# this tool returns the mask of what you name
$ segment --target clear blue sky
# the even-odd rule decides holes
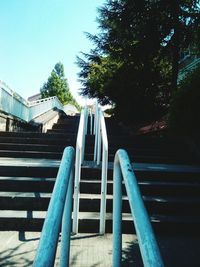
[[[78,89],[82,86],[77,81],[79,69],[75,64],[76,58],[80,51],[89,52],[92,45],[85,37],[84,32],[97,33],[97,27],[96,19],[97,15],[97,8],[103,4],[106,0],[0,0],[0,8],[1,12],[0,19],[0,79],[7,83],[10,88],[25,98],[38,93],[44,82],[46,82],[55,64],[60,61],[64,64],[66,76],[72,93],[82,105],[83,101],[77,96]]]

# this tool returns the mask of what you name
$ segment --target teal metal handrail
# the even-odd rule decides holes
[[[123,177],[126,189],[132,215],[138,240],[143,263],[145,267],[163,267],[164,265],[160,253],[150,221],[149,217],[147,213],[135,175],[127,153],[124,149],[119,149],[116,153],[114,163],[113,186],[113,251],[113,267],[121,267],[122,247],[122,228],[121,230],[122,222],[122,179]]]
[[[72,215],[72,205],[73,179],[74,157],[74,151],[73,147],[67,147],[64,151],[59,169],[53,191],[49,206],[43,227],[40,240],[34,261],[33,266],[38,267],[49,267],[54,266],[56,252],[59,236],[61,226],[62,224],[61,243],[61,249],[60,266],[65,267],[69,266],[70,240],[71,227]]]

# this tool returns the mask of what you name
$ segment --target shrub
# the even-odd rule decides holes
[[[184,135],[195,135],[200,132],[200,63],[196,68],[185,77],[185,79],[181,81],[178,87],[178,90],[173,94],[169,112],[168,124],[171,131]]]

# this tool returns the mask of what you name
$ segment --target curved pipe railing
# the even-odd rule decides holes
[[[87,133],[88,112],[88,109],[85,107],[82,111],[81,113],[79,125],[77,138],[76,145],[76,150],[75,169],[75,174],[74,193],[74,199],[73,218],[73,225],[72,229],[73,233],[78,233],[78,222],[79,204],[80,184],[81,170],[81,166],[83,162],[84,158],[85,144],[85,136]]]
[[[122,245],[122,231],[121,227],[122,223],[122,179],[123,177],[126,189],[132,215],[139,244],[141,254],[143,261],[144,267],[164,267],[164,265],[160,253],[148,215],[140,192],[134,172],[127,153],[125,150],[119,149],[115,156],[114,164],[113,185],[113,251],[113,267],[121,267]]]
[[[59,169],[53,191],[52,195],[43,227],[39,244],[34,261],[33,266],[36,267],[47,267],[54,266],[56,252],[59,236],[61,226],[62,224],[61,247],[60,267],[68,267],[69,265],[70,242],[71,224],[72,205],[73,179],[74,157],[74,151],[73,147],[67,147],[64,151]]]

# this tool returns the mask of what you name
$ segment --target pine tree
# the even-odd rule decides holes
[[[58,62],[55,66],[51,73],[51,75],[48,79],[47,81],[40,90],[41,94],[41,97],[44,98],[53,96],[57,96],[60,101],[63,105],[70,103],[76,106],[79,111],[80,109],[80,107],[76,101],[73,97],[69,89],[68,83],[64,73],[64,67],[62,63],[60,62]]]
[[[177,79],[177,69],[180,51],[186,48],[198,38],[194,37],[199,30],[198,26],[200,22],[199,15],[198,0],[157,1],[147,0],[108,0],[99,10],[98,20],[100,33],[96,35],[87,34],[87,37],[94,43],[95,47],[89,54],[84,54],[86,59],[78,58],[78,64],[81,69],[79,76],[83,86],[81,93],[90,97],[97,97],[102,104],[109,103],[115,103],[115,113],[122,118],[127,118],[133,121],[139,121],[149,119],[157,114],[162,115],[169,103],[171,92],[176,89]],[[174,3],[177,2],[175,10]]]

